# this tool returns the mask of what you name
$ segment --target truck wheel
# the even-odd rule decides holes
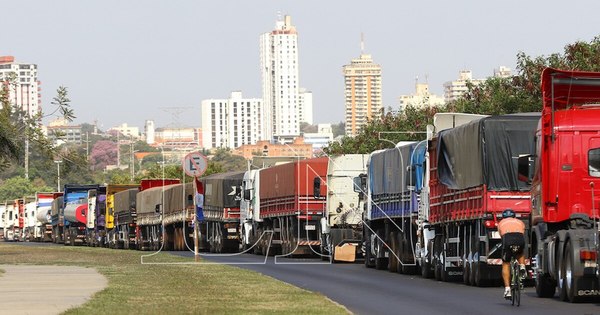
[[[577,278],[574,274],[573,269],[575,260],[570,240],[569,240],[565,246],[565,250],[564,271],[565,285],[564,285],[566,292],[567,298],[569,302],[574,303],[581,302],[582,298],[576,294],[575,286]]]
[[[439,259],[435,259],[434,264],[434,277],[436,281],[441,281],[442,279],[441,275],[442,271],[442,266],[440,262],[439,264]]]
[[[380,230],[377,234],[379,236],[376,240],[376,248],[375,265],[375,269],[380,270],[382,270],[386,268],[388,263],[388,259],[385,257],[378,257],[381,256],[385,256],[384,254],[385,248],[384,250],[384,245],[382,239],[384,239],[383,231]]]
[[[550,298],[554,296],[556,287],[556,283],[551,279],[549,275],[541,273],[540,271],[536,272],[535,283],[536,293],[538,297],[545,298]],[[541,259],[538,253],[536,256],[536,263],[539,264],[541,263]],[[536,250],[533,252],[537,252],[537,248]]]
[[[463,283],[467,285],[470,285],[470,262],[465,259],[463,267]]]
[[[471,272],[472,284],[477,287],[481,287],[483,284],[481,270],[481,263],[476,261],[474,261],[471,265]]]
[[[398,255],[398,241],[396,236],[396,232],[390,232],[389,236],[389,240],[391,240],[391,245],[390,243],[391,251],[388,260],[388,271],[391,272],[397,272],[399,271],[398,264],[400,263],[398,259],[397,259],[395,255]]]
[[[425,258],[422,258],[421,261],[421,267],[420,265],[421,271],[421,276],[424,278],[432,278],[431,265],[429,262],[427,262]]]

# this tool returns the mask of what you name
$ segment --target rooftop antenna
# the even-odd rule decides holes
[[[360,44],[361,54],[364,54],[364,33],[361,32],[361,39]]]

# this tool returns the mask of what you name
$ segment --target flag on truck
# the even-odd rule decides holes
[[[195,202],[196,206],[196,217],[198,222],[203,222],[204,220],[203,208],[204,198],[204,189],[203,184],[199,181],[197,177],[195,178],[194,178],[196,186]]]

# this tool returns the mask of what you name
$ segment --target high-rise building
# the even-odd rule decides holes
[[[19,108],[25,112],[31,117],[41,111],[41,102],[40,85],[42,83],[38,81],[37,72],[37,65],[33,64],[16,63],[13,56],[0,56],[0,82],[9,89],[9,100],[14,107]],[[15,80],[10,82],[13,78]]]
[[[446,103],[457,100],[462,96],[468,91],[467,84],[469,82],[474,85],[477,85],[485,81],[481,79],[473,79],[471,70],[462,70],[459,72],[459,76],[458,80],[450,81],[444,83],[444,99]]]
[[[233,91],[229,99],[213,99],[203,100],[201,104],[202,125],[203,133],[203,143],[205,148],[216,148],[220,147],[233,148],[248,144],[254,144],[258,141],[263,139],[263,123],[262,100],[256,98],[248,99],[242,98],[242,91]]]
[[[151,145],[154,144],[155,140],[155,132],[154,121],[152,120],[146,120],[144,130],[146,143]]]
[[[286,15],[283,20],[277,20],[275,29],[271,32],[262,34],[260,38],[260,57],[262,77],[263,101],[262,115],[264,122],[262,135],[264,140],[275,140],[297,136],[301,133],[299,127],[301,122],[300,109],[298,52],[298,35],[296,29],[291,23],[291,17]]]
[[[429,93],[429,87],[428,83],[419,83],[418,80],[415,84],[415,93],[410,95],[402,95],[399,97],[400,109],[401,111],[409,105],[418,108],[433,107],[440,106],[444,104],[444,98],[440,96],[433,94]]]
[[[345,127],[346,135],[353,136],[371,119],[382,114],[383,109],[382,98],[381,75],[381,66],[373,62],[371,55],[362,53],[359,58],[353,59],[350,64],[343,67],[343,71],[345,80]]]
[[[300,88],[299,93],[299,107],[300,111],[299,114],[300,118],[300,122],[304,122],[313,125],[313,99],[312,92],[304,88]]]

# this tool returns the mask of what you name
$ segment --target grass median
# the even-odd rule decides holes
[[[212,264],[190,265],[140,265],[140,257],[144,252],[98,248],[50,246],[25,246],[0,244],[0,264],[72,265],[95,268],[108,279],[108,287],[94,295],[92,299],[80,307],[67,311],[66,314],[154,314],[209,313],[260,313],[345,314],[346,310],[319,294],[307,291],[252,271],[230,266]],[[144,262],[192,262],[190,259],[162,253],[145,259]]]

